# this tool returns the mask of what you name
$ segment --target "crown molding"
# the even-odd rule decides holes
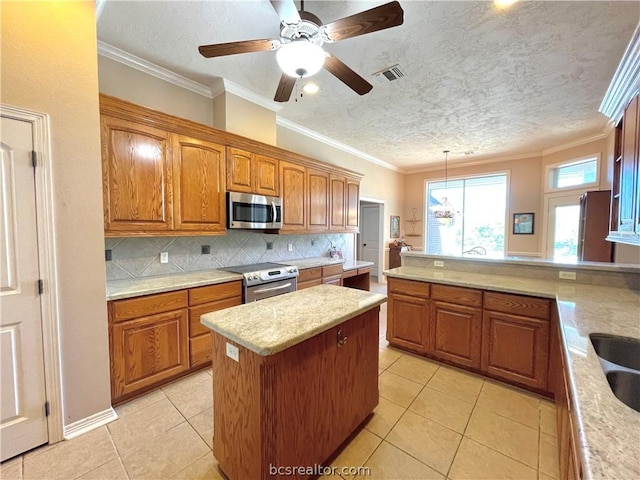
[[[295,123],[278,116],[276,118],[276,124],[311,138],[320,142],[348,153],[385,168],[402,173],[406,173],[405,171],[391,164],[359,150],[314,131]]]
[[[213,98],[211,88],[188,78],[173,72],[102,41],[98,40],[98,54],[102,56],[118,62],[145,73],[208,98]]]
[[[468,161],[456,162],[448,161],[449,168],[460,168],[495,163],[517,160],[535,158],[541,156],[541,152],[529,152],[527,153],[510,155],[499,157],[486,157],[486,158]],[[444,169],[444,163],[437,163],[439,164],[428,167],[424,167],[413,169],[408,169],[403,172],[409,174],[422,173],[440,170]]]
[[[223,79],[224,90],[227,92],[235,95],[269,110],[276,112],[281,111],[282,106],[277,104],[276,102],[263,96],[258,94],[227,79]]]
[[[607,124],[601,133],[595,134],[564,144],[556,146],[546,149],[542,150],[541,155],[547,155],[555,153],[572,148],[596,141],[604,139],[608,136],[610,129]]]
[[[640,23],[639,23],[622,58],[607,90],[600,106],[599,111],[607,116],[616,124],[621,117],[625,108],[633,97],[640,89]]]

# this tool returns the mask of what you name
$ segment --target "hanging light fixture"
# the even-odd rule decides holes
[[[453,207],[449,202],[447,197],[448,191],[448,156],[449,150],[442,151],[445,155],[445,192],[440,205],[436,206],[434,210],[434,215],[438,222],[445,225],[449,224],[455,215],[455,211]]]

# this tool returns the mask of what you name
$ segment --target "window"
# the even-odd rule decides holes
[[[505,248],[505,226],[507,191],[507,174],[449,180],[446,185],[444,181],[428,182],[426,188],[427,208],[425,253],[456,256],[471,255],[484,255],[496,258],[504,257]],[[445,201],[452,206],[455,213],[452,219],[437,219],[434,213]]]
[[[598,156],[588,158],[548,167],[548,186],[550,190],[567,189],[572,188],[583,187],[589,185],[596,185],[598,182],[598,176],[599,160]]]

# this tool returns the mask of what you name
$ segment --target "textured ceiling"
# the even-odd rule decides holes
[[[496,11],[491,2],[433,1],[399,0],[405,12],[403,26],[323,46],[375,85],[370,94],[360,97],[324,70],[311,79],[321,87],[318,94],[284,104],[279,116],[334,139],[398,167],[408,170],[443,161],[443,149],[452,150],[450,160],[483,158],[536,152],[604,131],[608,119],[597,110],[640,17],[640,2],[536,2],[520,2],[508,11]],[[98,23],[98,39],[210,87],[222,77],[272,100],[280,75],[273,51],[206,59],[197,52],[198,45],[261,38],[279,38],[279,19],[268,1],[163,1],[105,1]],[[387,2],[305,1],[305,9],[328,22]],[[379,85],[369,75],[397,63],[407,77]],[[462,152],[474,150],[473,157],[463,157]]]

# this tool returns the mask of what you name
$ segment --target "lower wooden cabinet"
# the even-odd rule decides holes
[[[303,269],[299,270],[299,274],[297,286],[297,289],[300,290],[323,284],[322,283],[322,267],[316,267],[312,268]]]
[[[432,300],[431,305],[429,336],[429,352],[435,357],[461,365],[473,368],[480,369],[482,318],[482,309],[437,301]]]
[[[428,350],[429,304],[429,284],[393,278],[388,278],[387,330],[387,339],[391,345],[407,349],[414,352],[426,354]]]
[[[481,366],[482,370],[493,376],[506,380],[542,390],[547,390],[547,377],[549,342],[549,321],[504,313],[485,310],[483,314],[482,362]]]
[[[188,315],[187,308],[178,310],[146,316],[114,323],[111,330],[111,368],[112,398],[116,400],[173,377],[189,369],[188,336]]]

